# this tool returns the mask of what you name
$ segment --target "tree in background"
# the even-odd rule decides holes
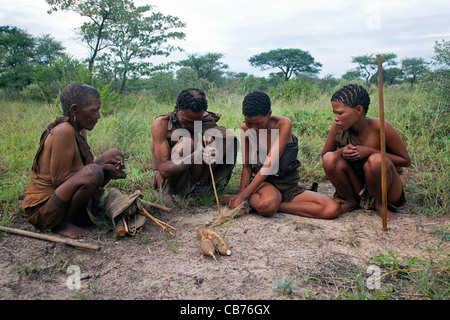
[[[8,26],[0,26],[0,87],[6,88],[10,92],[23,89],[23,88],[32,83],[34,49],[35,45],[35,39],[28,33],[16,27]]]
[[[79,30],[82,36],[82,40],[87,44],[91,52],[89,59],[89,69],[93,73],[95,60],[100,57],[101,52],[106,52],[101,57],[102,67],[107,66],[112,69],[112,77],[117,81],[119,90],[123,91],[129,78],[147,74],[153,70],[152,64],[148,62],[139,62],[135,60],[144,60],[156,55],[167,55],[174,50],[179,49],[166,44],[169,39],[184,39],[185,34],[180,32],[169,32],[173,28],[182,28],[186,26],[177,17],[165,16],[160,13],[153,13],[149,16],[144,15],[154,7],[150,5],[136,7],[132,1],[128,0],[45,0],[51,7],[49,13],[59,10],[76,12],[84,17],[88,17],[90,21],[83,23]]]
[[[405,80],[410,81],[412,87],[417,80],[417,79],[429,71],[428,65],[423,58],[408,58],[402,60],[402,68],[404,75]]]
[[[66,11],[72,11],[80,14],[80,16],[89,18],[89,22],[84,22],[79,31],[83,40],[88,46],[90,50],[90,56],[88,60],[89,65],[89,69],[92,73],[95,60],[100,52],[110,46],[109,37],[111,30],[111,26],[117,21],[121,19],[120,15],[135,6],[129,0],[45,0],[51,7],[48,13],[50,14],[59,10]]]
[[[197,71],[191,68],[181,68],[176,71],[176,81],[179,87],[179,92],[186,88],[197,88],[206,91],[213,87],[213,83],[204,78],[199,78]]]
[[[362,77],[361,71],[356,69],[354,70],[348,70],[343,76],[342,74],[342,79],[349,80],[349,81],[353,81]]]
[[[0,26],[0,87],[7,96],[13,98],[23,97],[27,99],[38,100],[45,100],[49,101],[57,96],[58,92],[71,81],[85,81],[89,79],[87,70],[82,63],[68,56],[63,52],[64,48],[63,45],[48,34],[36,37],[34,37],[27,32],[16,27],[6,26]]]
[[[55,61],[59,58],[61,58],[65,55],[64,52],[65,48],[62,43],[57,41],[52,37],[48,34],[36,38],[34,54],[34,59],[37,64],[43,66],[50,66]]]
[[[436,40],[434,48],[435,54],[433,57],[433,64],[437,66],[437,67],[441,69],[446,70],[450,69],[450,41],[448,41],[442,40],[442,44],[437,41]]]
[[[254,91],[262,91],[267,92],[269,89],[270,85],[269,80],[263,77],[257,77],[253,75],[248,75],[250,76],[247,76],[239,82],[239,87],[242,92],[246,94],[251,92]]]
[[[208,53],[204,55],[192,54],[188,55],[188,59],[182,60],[177,64],[183,67],[190,68],[196,71],[199,79],[204,79],[217,84],[224,73],[222,69],[228,69],[228,65],[220,61],[224,56],[223,54],[219,53]]]
[[[369,90],[370,86],[370,80],[374,73],[373,69],[373,65],[374,61],[376,64],[376,59],[374,58],[372,54],[370,55],[364,55],[360,56],[352,57],[352,63],[357,63],[358,65],[356,68],[356,72],[358,72],[361,78],[363,78],[366,82],[367,87]]]
[[[284,80],[287,81],[294,75],[305,74],[315,74],[319,73],[322,66],[320,63],[314,61],[314,59],[309,52],[298,49],[276,49],[253,56],[248,60],[253,67],[258,67],[263,71],[269,69],[276,68],[280,69],[284,76]]]
[[[439,101],[439,104],[444,107],[445,114],[448,118],[448,114],[450,103],[450,41],[441,40],[442,42],[435,41],[434,51],[434,55],[432,58],[432,65],[438,68],[425,79],[427,94],[435,101]],[[446,129],[448,132],[448,125]]]
[[[33,82],[23,93],[25,98],[35,100],[43,100],[50,101],[53,99],[57,99],[59,93],[68,83],[76,81],[85,82],[89,79],[91,74],[85,64],[65,54],[57,57],[47,66],[45,65],[37,65],[33,73]]]
[[[383,70],[383,83],[386,85],[390,85],[397,84],[401,83],[405,76],[404,71],[401,69],[397,67],[392,67]],[[377,72],[373,78],[373,83],[378,83],[378,70]]]
[[[139,7],[130,12],[123,13],[122,19],[112,26],[110,38],[111,45],[107,51],[111,54],[103,56],[104,61],[114,68],[118,90],[121,94],[125,89],[128,79],[134,79],[150,74],[155,71],[162,70],[166,66],[155,66],[147,60],[154,56],[168,56],[172,52],[177,50],[182,51],[182,49],[168,44],[168,40],[184,39],[185,33],[172,31],[172,29],[185,27],[185,24],[179,21],[177,17],[169,16],[165,16],[160,13],[153,13],[149,16],[144,16],[144,14],[153,8],[148,5]]]
[[[375,54],[367,54],[369,55],[364,55],[352,57],[352,63],[358,64],[356,69],[360,74],[362,78],[366,81],[367,89],[370,90],[370,85],[374,77],[377,73],[377,60]],[[397,64],[395,60],[397,57],[397,55],[393,53],[386,53],[381,55],[381,61],[384,70],[384,66],[393,66]]]

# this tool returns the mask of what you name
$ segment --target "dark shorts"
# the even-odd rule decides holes
[[[51,197],[46,201],[38,205],[25,209],[25,217],[27,221],[38,229],[44,231],[51,230],[60,224],[63,220],[67,212],[70,203],[60,200],[54,192]]]
[[[290,202],[298,195],[307,190],[299,184],[300,179],[298,171],[295,171],[283,177],[271,176],[266,179],[266,182],[272,184],[275,188],[279,190],[282,196],[282,202]]]

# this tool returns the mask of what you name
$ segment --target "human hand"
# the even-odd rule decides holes
[[[238,194],[234,199],[230,207],[232,209],[234,209],[240,206],[244,203],[246,199],[240,194]]]
[[[118,170],[120,170],[125,169],[125,165],[123,156],[116,155],[107,161],[106,164],[110,164],[114,165],[114,167]]]
[[[348,145],[342,148],[342,157],[347,160],[351,161],[355,161],[360,160],[360,154],[357,147],[353,146],[352,144],[348,144]]]
[[[237,195],[226,194],[219,197],[219,203],[223,205],[231,206],[234,200],[237,196]]]
[[[124,169],[125,167],[124,160],[124,156],[122,152],[115,148],[113,148],[108,150],[99,157],[95,162],[100,165],[106,164],[110,164],[114,165],[117,169]]]
[[[243,204],[245,202],[245,198],[240,194],[231,195],[229,194],[225,194],[219,198],[219,203],[223,205],[227,205],[229,208],[234,209],[239,206]]]
[[[117,164],[105,163],[106,164],[102,164],[101,166],[103,170],[108,176],[111,179],[124,179],[127,177],[127,173],[122,170],[124,169]]]
[[[356,146],[356,147],[358,154],[358,160],[364,159],[369,157],[372,153],[377,152],[377,150],[373,149],[367,147],[362,145],[361,145]]]

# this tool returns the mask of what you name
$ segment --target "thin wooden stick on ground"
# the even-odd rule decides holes
[[[98,251],[102,248],[97,245],[86,243],[81,242],[73,239],[63,238],[33,232],[29,231],[12,228],[0,226],[0,231],[2,231],[10,233],[24,236],[52,242],[63,243],[71,246],[88,249]]]
[[[163,229],[163,231],[167,232],[173,236],[175,236],[171,231],[166,228],[170,228],[173,230],[177,230],[177,229],[162,221],[156,218],[155,218],[146,211],[142,206],[138,206],[138,207],[143,214],[144,214],[157,224],[159,226]]]
[[[171,208],[169,208],[165,206],[150,202],[142,200],[138,200],[141,202],[142,202],[142,203],[147,205],[158,209],[169,213],[172,211]]]

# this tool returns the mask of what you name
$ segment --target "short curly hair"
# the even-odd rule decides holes
[[[242,106],[242,112],[244,116],[251,117],[261,115],[266,116],[271,109],[271,101],[269,96],[263,92],[259,91],[255,91],[246,95],[243,101]]]
[[[60,95],[60,99],[62,106],[63,116],[69,116],[70,106],[75,104],[81,107],[87,106],[91,99],[90,98],[101,99],[101,95],[97,89],[84,83],[80,82],[74,82],[69,84],[62,90]]]
[[[343,87],[334,93],[331,99],[331,102],[340,102],[349,107],[354,108],[360,104],[363,108],[365,113],[367,114],[369,108],[370,102],[370,97],[368,93],[365,88],[359,85],[355,84],[350,84]]]
[[[176,102],[176,107],[175,105],[176,110],[184,110],[189,109],[196,113],[207,110],[208,105],[205,93],[202,90],[194,88],[189,88],[182,91],[178,96]]]

